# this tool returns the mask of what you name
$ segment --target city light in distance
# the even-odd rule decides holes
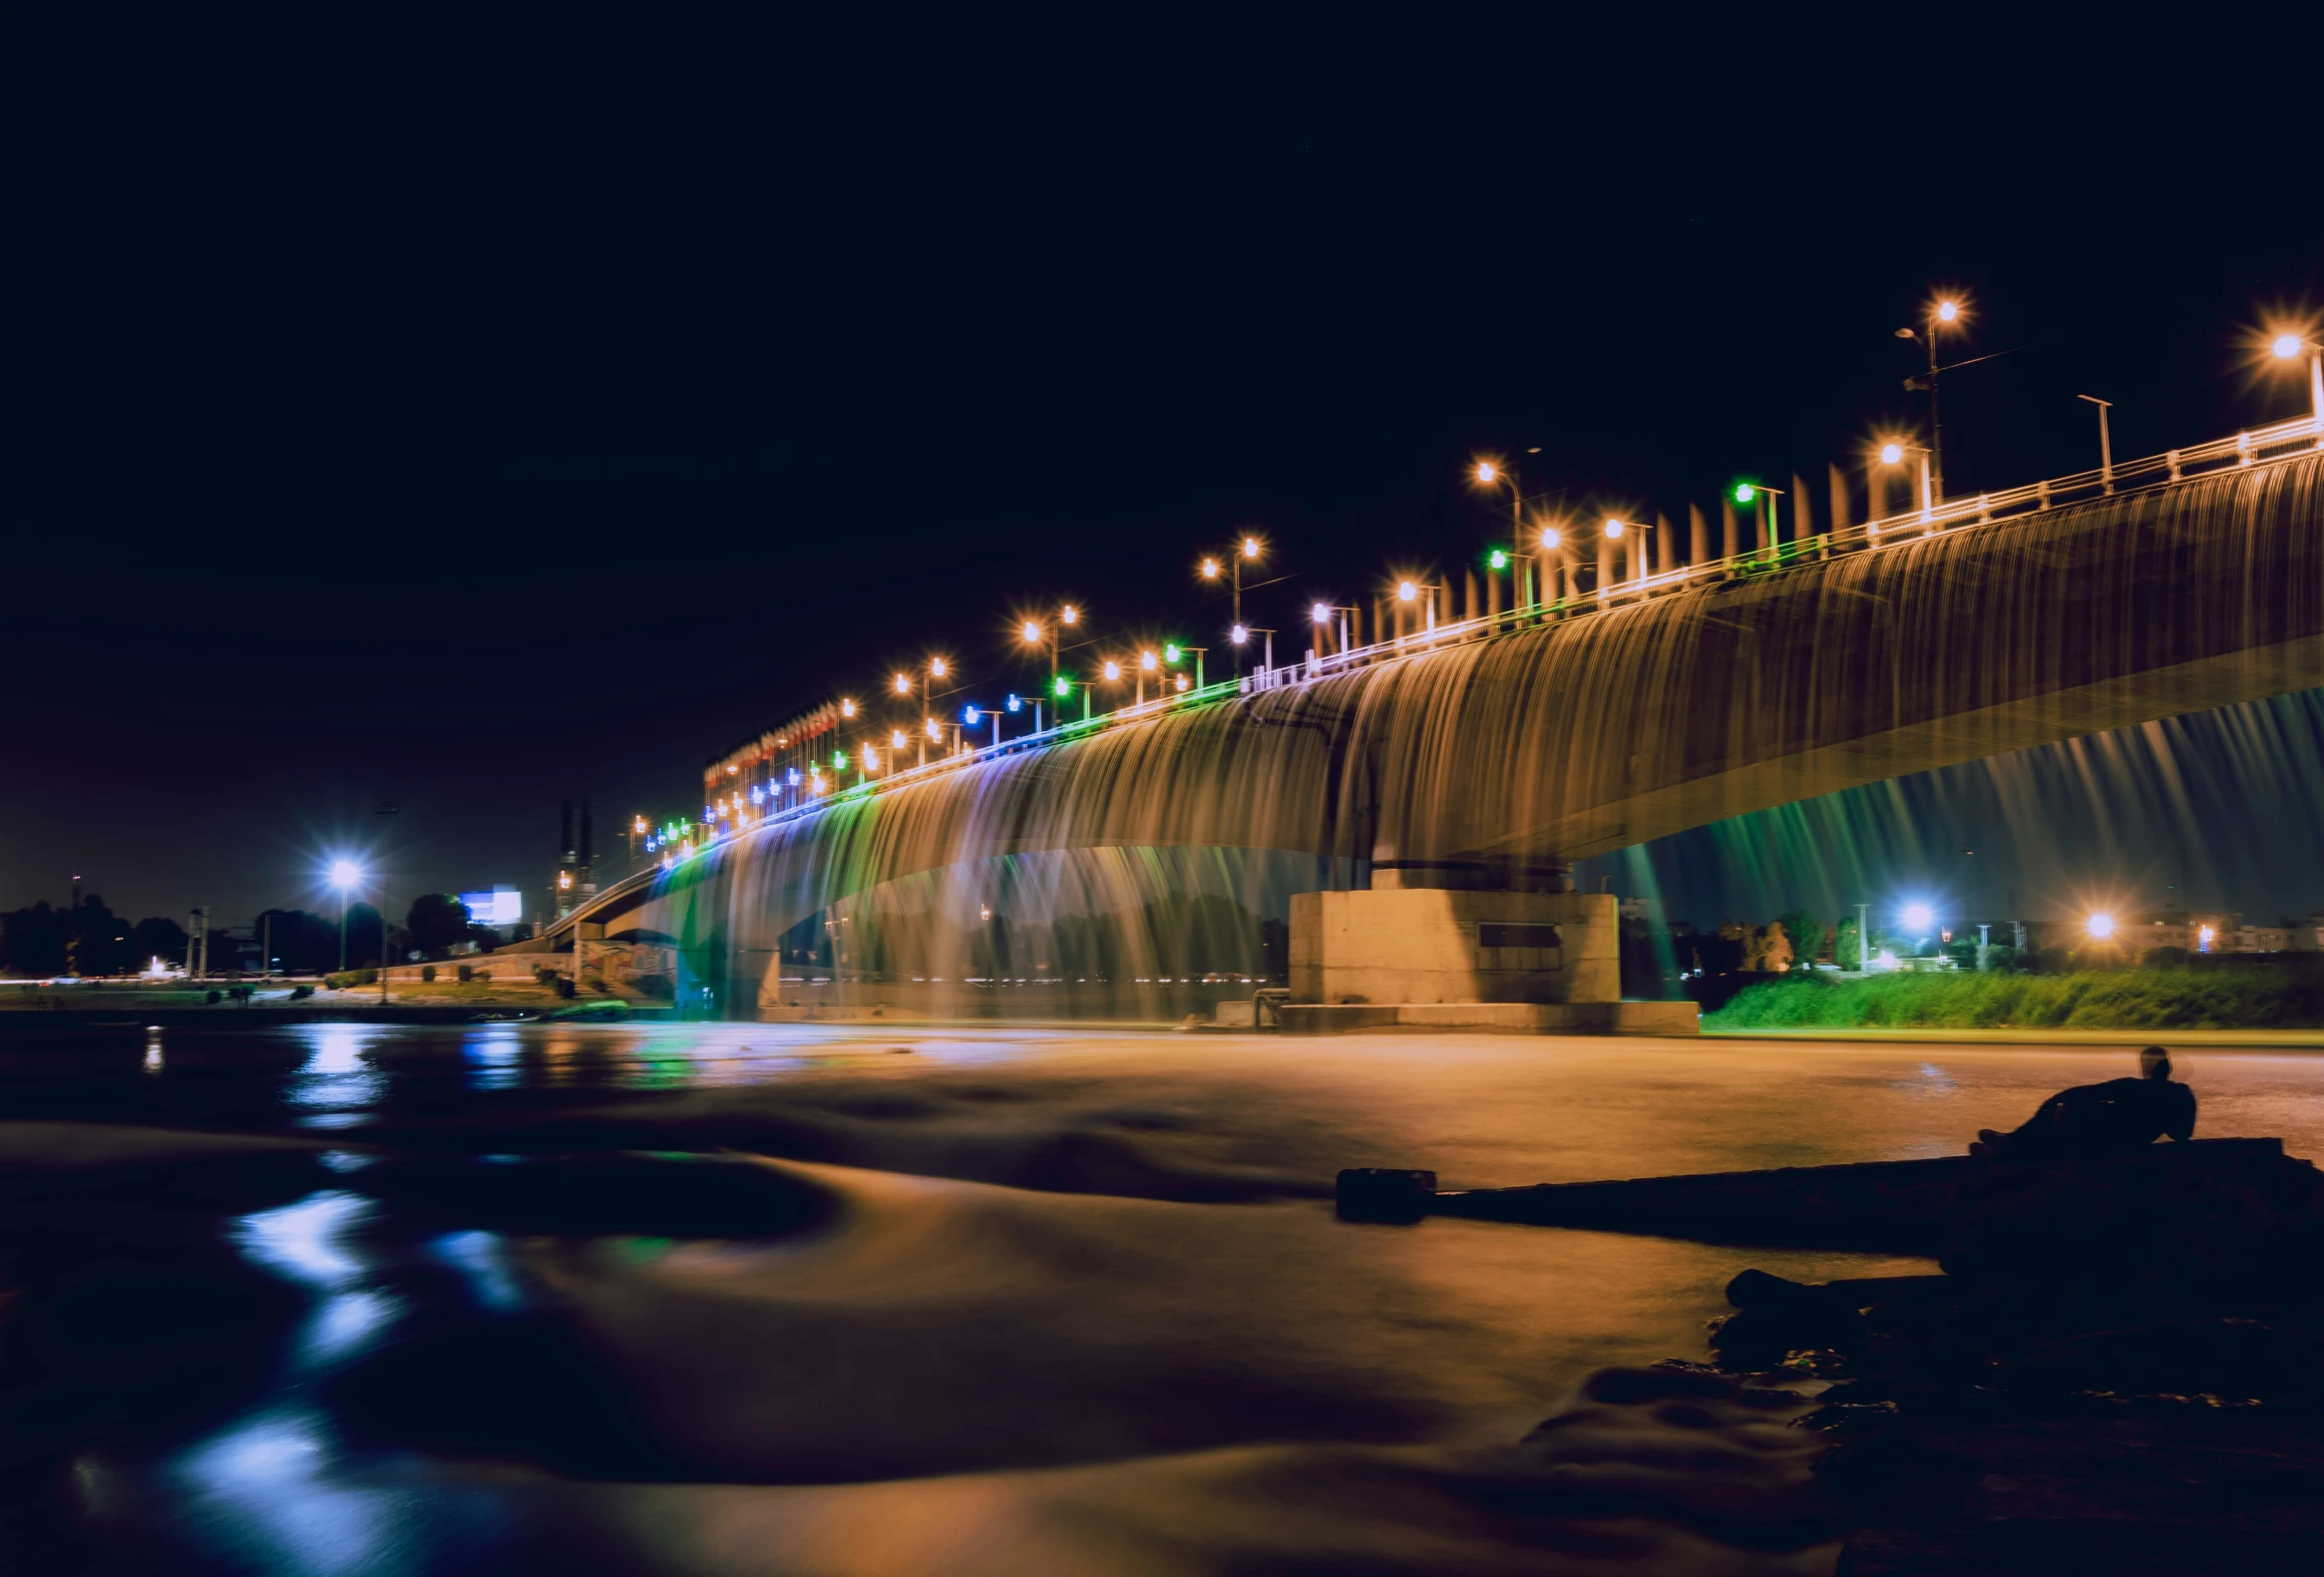
[[[2207,952],[2215,938],[2215,929],[2209,925],[2203,925],[2198,928],[2198,942],[2201,950]]]
[[[2090,915],[2086,921],[2086,929],[2092,938],[2098,940],[2106,940],[2114,934],[2116,927],[2115,917],[2108,913],[2097,912]]]
[[[1900,920],[1908,931],[1925,932],[1933,927],[1935,916],[1932,907],[1924,903],[1915,902],[1905,905],[1900,912]]]

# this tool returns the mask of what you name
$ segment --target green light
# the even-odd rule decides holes
[[[1737,485],[1734,492],[1735,502],[1739,505],[1749,505],[1755,497],[1755,490],[1752,485],[1745,483]]]
[[[1060,675],[1055,678],[1053,688],[1054,694],[1059,697],[1069,696],[1072,687],[1069,678]]]
[[[835,750],[833,754],[833,765],[835,769],[843,769],[847,766],[849,758],[845,750]]]
[[[1164,655],[1167,663],[1176,664],[1181,660],[1182,652],[1180,647],[1174,643],[1166,645]]]
[[[1498,571],[1506,568],[1509,561],[1509,556],[1505,550],[1496,549],[1491,552],[1488,562],[1491,569]]]

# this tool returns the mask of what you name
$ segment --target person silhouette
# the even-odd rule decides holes
[[[2147,1046],[2139,1052],[2140,1076],[2064,1089],[2048,1098],[2024,1125],[2008,1133],[1981,1129],[1969,1153],[2016,1161],[2096,1159],[2141,1149],[2162,1135],[2180,1143],[2192,1137],[2198,1105],[2189,1086],[2172,1081],[2168,1053],[2162,1046]]]

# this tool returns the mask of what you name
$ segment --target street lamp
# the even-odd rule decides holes
[[[2111,451],[2110,413],[2113,402],[2084,394],[2076,397],[2097,407],[2101,442],[2102,465],[2101,469],[2103,490],[2107,495],[2115,492],[2114,485]]]
[[[1943,481],[1941,461],[1941,421],[1938,386],[1939,374],[1943,369],[1938,365],[1936,340],[1940,330],[1957,328],[1964,315],[1964,304],[1954,296],[1938,296],[1928,303],[1919,333],[1908,327],[1900,327],[1894,332],[1899,339],[1920,340],[1926,353],[1927,370],[1924,377],[1906,380],[1906,389],[1923,390],[1930,394],[1931,410],[1933,486],[1935,497],[1943,497]]]
[[[2324,448],[2324,347],[2313,337],[2291,332],[2282,332],[2273,337],[2268,348],[2274,360],[2287,364],[2295,363],[2303,351],[2307,352],[2311,403],[2311,420],[2317,431],[2317,447]]]
[[[1079,628],[1080,614],[1076,604],[1062,604],[1055,616],[1045,627],[1037,617],[1026,617],[1020,625],[1019,634],[1023,643],[1037,650],[1045,639],[1050,657],[1050,669],[1052,680],[1058,675],[1060,664],[1060,639],[1062,630],[1067,627]]]
[[[351,861],[342,860],[334,863],[330,871],[330,882],[338,889],[341,901],[339,971],[343,974],[347,967],[347,945],[346,924],[349,891],[360,884],[363,878],[361,869]]]
[[[1515,470],[1490,460],[1478,460],[1471,475],[1477,485],[1487,487],[1506,485],[1511,493],[1512,531],[1509,567],[1511,578],[1511,608],[1513,616],[1524,604],[1522,560],[1524,532],[1522,493]]]
[[[1885,465],[1900,465],[1907,453],[1919,454],[1920,510],[1924,523],[1929,522],[1933,508],[1931,449],[1897,440],[1883,442],[1877,452],[1879,461]]]

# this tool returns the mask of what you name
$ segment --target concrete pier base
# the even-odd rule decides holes
[[[1290,1003],[1280,1008],[1285,1033],[1322,1034],[1394,1031],[1691,1036],[1699,1034],[1699,1009],[1693,1001],[1538,1002]]]

